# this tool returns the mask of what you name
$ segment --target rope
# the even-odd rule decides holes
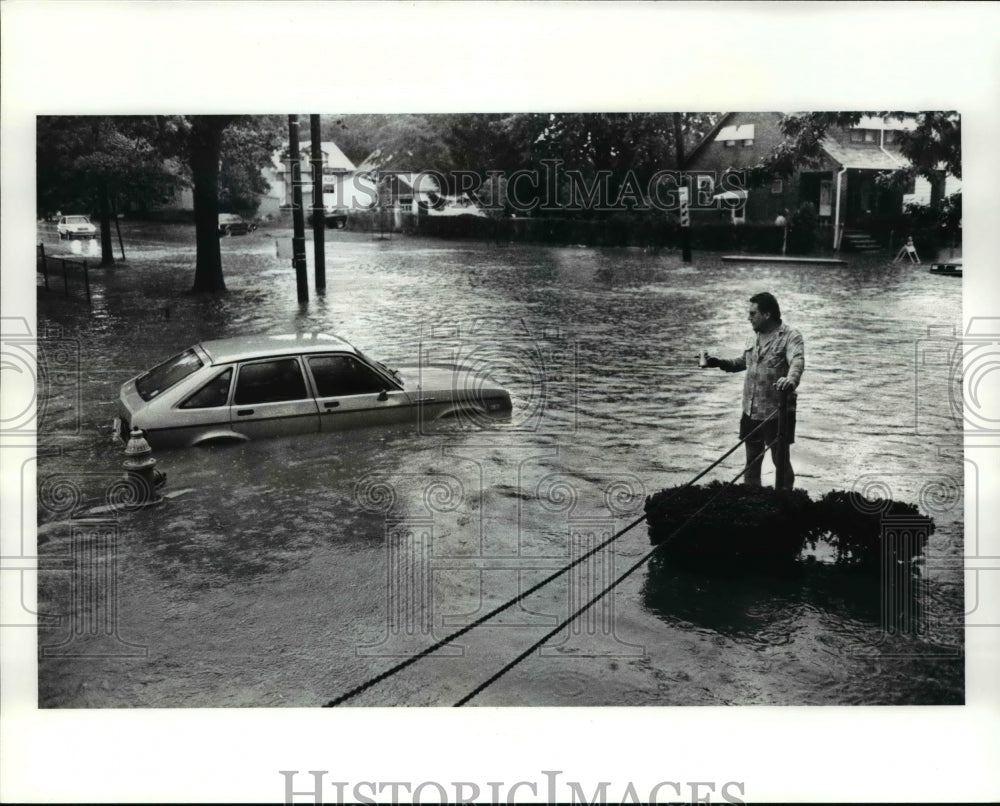
[[[461,707],[487,688],[528,657],[573,621],[592,607],[650,559],[658,551],[678,534],[719,496],[725,488],[733,484],[746,473],[747,467],[744,467],[736,477],[730,481],[691,515],[663,541],[630,567],[607,587],[591,600],[583,605],[566,619],[523,652],[496,673],[458,701],[453,707]],[[766,447],[757,458],[762,458],[766,453]]]
[[[557,579],[585,561],[646,520],[649,513],[645,513],[603,542],[583,554],[571,563],[540,581],[506,602],[412,656],[328,702],[324,707],[335,707],[360,694],[417,662],[513,606],[551,582]],[[725,459],[776,415],[775,411],[757,427],[705,470],[686,483],[683,487],[691,486]],[[571,619],[583,612],[608,592],[609,588],[576,614]],[[734,483],[747,471],[746,467],[728,484]],[[543,639],[542,643],[553,635],[549,634]],[[702,512],[703,506],[691,518]],[[638,564],[645,562],[652,552]],[[679,532],[687,522],[672,534]],[[714,500],[715,495],[705,505]]]

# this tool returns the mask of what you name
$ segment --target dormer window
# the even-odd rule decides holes
[[[718,142],[722,142],[723,146],[727,148],[735,148],[739,143],[744,147],[752,147],[755,135],[755,124],[744,124],[742,125],[730,126],[722,127],[714,139]]]
[[[857,143],[876,144],[880,142],[880,130],[876,129],[869,129],[852,129],[850,133],[850,142]]]

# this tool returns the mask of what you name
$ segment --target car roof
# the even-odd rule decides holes
[[[359,353],[350,343],[340,337],[319,333],[310,333],[294,334],[267,334],[203,341],[198,345],[206,353],[213,364],[293,353],[319,353],[333,350],[349,352],[355,354]]]

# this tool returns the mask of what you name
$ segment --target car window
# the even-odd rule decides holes
[[[242,365],[239,371],[234,401],[235,405],[299,400],[309,398],[299,362],[293,358],[288,358]]]
[[[380,392],[391,387],[389,383],[373,370],[350,355],[325,355],[309,357],[308,362],[317,386],[319,397],[342,396]]]
[[[148,401],[171,387],[202,367],[203,363],[193,349],[189,349],[164,362],[145,373],[136,380],[136,390],[143,400]]]
[[[227,405],[233,372],[232,367],[215,376],[181,404],[180,408],[191,409],[218,407]]]

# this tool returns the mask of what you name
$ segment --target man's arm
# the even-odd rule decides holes
[[[726,372],[738,372],[746,370],[746,363],[745,356],[742,355],[737,358],[729,359],[725,359],[709,356],[706,361],[706,366],[718,368]]]
[[[804,370],[804,339],[798,331],[791,331],[786,347],[786,357],[789,367],[787,376],[778,380],[775,385],[779,389],[789,388],[794,390],[798,387]]]

